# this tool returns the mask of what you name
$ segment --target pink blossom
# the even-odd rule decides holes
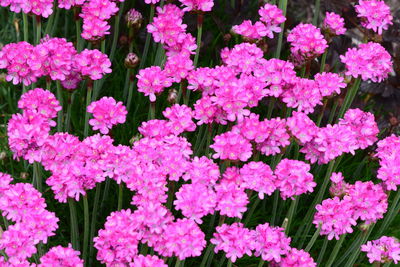
[[[392,70],[392,65],[393,65],[390,54],[386,51],[384,47],[377,43],[373,42],[366,43],[360,44],[358,48],[349,48],[345,55],[340,56],[341,61],[345,64],[346,68],[346,75],[350,75],[357,79],[361,75],[361,79],[365,81],[369,79],[375,82],[380,82],[388,77],[388,75]]]
[[[116,102],[114,98],[110,97],[104,97],[99,100],[91,103],[87,108],[87,112],[93,114],[94,118],[89,120],[89,124],[93,126],[93,130],[99,130],[103,134],[108,134],[109,130],[113,127],[113,125],[124,123],[126,119],[127,111],[125,107],[122,102]]]
[[[192,120],[193,116],[193,112],[191,108],[185,105],[182,105],[176,104],[171,107],[166,108],[166,109],[163,113],[164,117],[165,117],[169,120],[167,124],[169,129],[176,135],[178,135],[183,132],[188,131],[193,131],[196,129],[196,125]]]
[[[210,147],[216,152],[213,156],[214,159],[219,158],[222,160],[228,159],[229,160],[234,160],[247,161],[251,157],[252,153],[252,147],[249,141],[247,140],[239,134],[232,132],[227,132],[222,134],[221,134],[214,137],[214,143]]]
[[[282,148],[290,144],[290,137],[287,131],[286,127],[286,123],[285,119],[281,119],[280,117],[269,120],[265,119],[265,120],[261,122],[261,126],[258,130],[262,131],[258,134],[260,135],[268,133],[268,137],[264,141],[257,144],[256,149],[260,151],[263,155],[275,155],[281,152]],[[261,132],[267,130],[263,133]]]
[[[369,241],[365,244],[361,246],[361,251],[366,252],[370,263],[377,262],[384,263],[393,261],[396,265],[400,260],[400,243],[396,238],[392,237],[383,236],[377,240]]]
[[[138,129],[141,134],[145,137],[150,137],[154,138],[167,136],[168,135],[173,134],[173,132],[171,128],[170,129],[171,124],[166,120],[150,120],[148,121],[144,121]]]
[[[83,4],[86,1],[84,0],[59,0],[58,3],[58,7],[61,8],[67,9],[67,10],[71,9],[71,7],[75,6],[79,6]]]
[[[110,73],[112,72],[111,68],[111,63],[106,54],[104,54],[97,49],[91,50],[85,49],[80,53],[76,55],[75,59],[77,71],[81,73],[82,76],[89,76],[93,80],[97,80],[102,78],[104,74]]]
[[[71,244],[70,243],[68,247],[64,247],[60,246],[53,247],[44,255],[40,258],[40,264],[37,266],[42,267],[60,266],[71,267],[83,267],[83,260],[79,258],[80,252],[73,249],[72,248]]]
[[[241,35],[246,38],[251,39],[257,40],[263,38],[261,37],[265,37],[268,33],[266,26],[261,22],[258,21],[253,24],[250,20],[245,20],[239,25],[235,25],[232,27],[232,31],[237,34]]]
[[[287,123],[286,124],[289,129],[289,130],[293,136],[299,140],[302,144],[306,143],[314,139],[318,130],[318,128],[316,125],[305,113],[299,112],[294,111],[291,117],[287,118]]]
[[[217,185],[216,185],[215,189],[217,194],[217,205],[216,210],[219,211],[221,215],[225,215],[229,217],[235,217],[242,218],[243,214],[247,209],[247,205],[249,202],[248,197],[245,191],[237,185],[235,183],[231,182],[224,181]]]
[[[277,7],[276,5],[267,4],[260,8],[258,12],[260,16],[260,20],[265,24],[267,32],[267,36],[270,38],[273,38],[273,32],[277,33],[281,32],[280,24],[286,21],[286,17],[283,14],[282,10]]]
[[[216,233],[213,234],[213,238],[209,241],[215,245],[214,251],[217,253],[221,250],[225,252],[227,257],[233,262],[235,262],[237,258],[242,258],[246,254],[251,257],[255,244],[254,243],[254,233],[248,229],[244,227],[242,223],[234,223],[231,225],[224,224],[221,226],[216,227]]]
[[[220,177],[220,172],[219,167],[213,160],[206,157],[205,155],[201,157],[195,157],[193,158],[187,171],[183,178],[186,181],[190,180],[194,184],[199,184],[209,186],[215,185],[217,181]]]
[[[143,93],[150,98],[151,103],[156,101],[156,94],[160,94],[164,89],[172,85],[171,81],[168,77],[164,71],[162,71],[160,67],[156,66],[151,67],[140,70],[138,75],[136,76],[138,80],[137,87],[138,85],[138,91]]]
[[[276,189],[275,181],[275,177],[270,167],[266,164],[262,162],[256,162],[252,161],[246,164],[240,169],[240,173],[242,177],[243,181],[242,187],[244,188],[253,190],[257,192],[260,199],[264,199],[264,194],[271,196]]]
[[[345,33],[346,31],[344,19],[337,14],[333,12],[326,12],[324,21],[323,22],[323,28],[328,30],[332,35],[341,35]]]
[[[380,168],[379,166],[377,177],[382,180],[387,190],[392,190],[396,191],[399,184],[400,186],[400,167],[398,163],[400,159],[400,138],[392,134],[392,135],[381,140],[377,143],[376,155],[379,159]]]
[[[335,73],[330,73],[322,72],[324,73],[319,73],[315,75],[314,80],[315,78],[316,85],[319,89],[321,96],[323,97],[332,95],[333,93],[340,94],[341,90],[341,88],[345,88],[346,84],[343,82],[344,78]]]
[[[286,257],[283,257],[281,261],[279,266],[284,267],[316,267],[317,265],[312,257],[311,257],[309,253],[303,250],[299,250],[295,248],[291,248],[289,252],[287,253]]]
[[[244,73],[248,73],[252,71],[257,67],[257,63],[263,58],[263,51],[254,44],[246,43],[236,44],[232,49],[224,48],[221,52],[221,57],[224,64],[235,69],[236,70]]]
[[[182,10],[187,11],[202,11],[204,12],[211,11],[211,10],[214,5],[214,0],[178,0],[186,7]]]
[[[45,90],[41,88],[36,88],[23,94],[18,102],[18,108],[22,109],[24,112],[28,112],[30,114],[35,114],[44,118],[52,119],[57,117],[57,112],[62,109],[58,101],[54,95],[49,91]]]
[[[129,267],[167,267],[168,265],[164,263],[164,261],[156,256],[154,255],[149,255],[145,256],[141,255],[139,255],[135,257],[133,263],[130,263]]]
[[[359,0],[359,4],[355,6],[356,11],[361,19],[361,23],[365,28],[370,29],[377,33],[381,35],[383,30],[387,30],[389,25],[393,25],[393,18],[390,12],[390,8],[384,1],[376,0]]]

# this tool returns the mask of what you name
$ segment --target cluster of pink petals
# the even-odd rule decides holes
[[[68,10],[75,6],[80,6],[84,4],[86,0],[59,0],[58,2],[58,6],[59,8],[63,8]]]
[[[273,173],[270,167],[266,164],[262,162],[257,162],[253,161],[246,164],[240,169],[240,173],[242,181],[242,187],[248,189],[258,192],[259,199],[263,199],[265,194],[269,196],[275,191],[277,187],[276,182],[276,178]]]
[[[400,158],[400,138],[394,135],[392,135],[381,140],[377,143],[376,155],[379,159],[380,168],[378,170],[377,177],[382,180],[385,187],[385,189],[397,191],[397,186],[400,185],[400,168],[399,164]]]
[[[12,43],[3,47],[0,52],[0,69],[7,69],[6,81],[11,81],[15,84],[22,83],[27,86],[37,81],[37,79],[43,76],[48,76],[53,80],[61,80],[67,89],[75,89],[80,81],[82,76],[89,77],[93,80],[101,79],[105,73],[111,73],[111,63],[107,56],[96,49],[92,50],[86,49],[80,53],[78,53],[71,42],[67,42],[65,38],[51,38],[46,35],[37,46],[33,46],[26,42]]]
[[[110,97],[104,97],[99,100],[91,103],[87,108],[87,112],[93,114],[93,119],[89,119],[89,124],[93,126],[93,130],[99,130],[103,134],[108,134],[109,130],[114,126],[112,125],[120,124],[124,123],[126,119],[127,111],[125,107],[122,102],[116,102],[114,98]]]
[[[287,38],[287,40],[291,45],[290,49],[293,57],[300,65],[305,61],[309,60],[322,55],[328,46],[326,41],[321,33],[320,29],[311,24],[301,23],[294,28],[293,28]]]
[[[252,155],[252,146],[250,142],[245,138],[241,134],[230,131],[216,136],[214,138],[214,143],[210,147],[215,150],[216,153],[213,156],[214,159],[219,158],[222,160],[229,160],[236,161],[238,160],[243,161],[247,161]]]
[[[145,256],[141,255],[139,255],[135,257],[133,263],[130,264],[130,267],[167,267],[168,265],[164,263],[164,261],[156,256],[154,255],[149,255]]]
[[[361,246],[361,251],[366,252],[370,263],[376,262],[381,263],[387,263],[393,261],[396,265],[400,260],[400,245],[399,240],[393,237],[383,236],[377,240],[369,241],[365,244]]]
[[[117,7],[116,3],[110,0],[88,0],[83,3],[82,8],[81,14],[79,15],[83,20],[83,30],[81,34],[82,38],[93,41],[98,40],[106,35],[110,34],[109,30],[110,26],[107,21],[118,12],[119,8]]]
[[[1,6],[5,7],[10,6],[10,10],[16,13],[23,12],[27,14],[32,13],[35,15],[44,17],[45,18],[49,17],[53,12],[53,0],[39,0],[35,1],[23,0],[0,0],[0,6]]]
[[[167,128],[171,129],[172,132],[176,135],[178,135],[183,132],[188,131],[193,131],[196,129],[196,125],[193,121],[193,112],[191,108],[185,105],[182,105],[176,104],[171,107],[166,108],[166,109],[163,113],[164,117],[165,117],[169,120],[167,123]]]
[[[187,11],[202,11],[204,12],[211,11],[211,10],[214,5],[214,0],[178,0],[186,7],[182,10]]]
[[[275,5],[267,4],[260,8],[259,13],[260,17],[260,21],[258,21],[253,24],[250,20],[246,20],[241,23],[243,24],[233,26],[232,31],[246,38],[255,40],[260,39],[266,36],[273,39],[273,34],[274,32],[278,33],[281,32],[280,24],[286,21],[286,19],[281,9],[280,9]]]
[[[0,208],[2,215],[10,221],[16,223],[9,226],[2,234],[0,242],[0,247],[8,257],[7,261],[12,264],[16,262],[24,262],[37,252],[36,245],[40,243],[47,243],[48,237],[55,235],[55,231],[58,227],[58,219],[53,212],[47,211],[45,201],[41,194],[31,184],[25,183],[10,184],[12,177],[6,174],[0,173],[1,182],[0,189]]]
[[[390,12],[390,8],[384,1],[378,0],[359,0],[358,5],[355,5],[355,9],[361,19],[361,23],[365,28],[370,29],[377,33],[381,35],[383,30],[387,30],[389,26],[393,24],[393,18]]]
[[[333,12],[326,12],[326,14],[325,18],[323,22],[323,28],[329,31],[330,34],[335,35],[341,35],[345,33],[346,31],[344,20],[344,19],[337,14]]]
[[[265,261],[270,261],[281,262],[283,256],[287,254],[290,250],[290,246],[289,246],[291,239],[285,236],[284,228],[278,227],[273,227],[266,223],[265,224],[261,224],[256,227],[254,233],[255,242],[254,244],[255,256],[260,256]]]
[[[383,218],[383,214],[387,211],[388,204],[387,200],[388,196],[384,191],[381,184],[376,185],[369,181],[365,182],[358,181],[353,185],[344,183],[343,178],[340,173],[332,176],[338,195],[331,199],[326,199],[320,204],[316,206],[317,212],[315,215],[313,223],[317,226],[321,225],[321,235],[328,235],[329,240],[333,238],[339,239],[340,235],[353,232],[352,226],[356,225],[358,220],[360,220],[367,224],[375,223],[379,219]]]
[[[364,112],[358,109],[351,109],[346,112],[344,117],[338,124],[332,125],[327,125],[326,127],[318,128],[313,121],[304,114],[296,111],[291,118],[288,118],[288,127],[292,134],[300,143],[304,147],[299,151],[305,154],[305,158],[313,163],[317,161],[321,164],[325,164],[344,153],[350,153],[354,154],[356,149],[364,149],[374,143],[377,139],[377,135],[379,131],[378,127],[375,121],[374,115],[368,112]]]
[[[161,70],[161,68],[157,66],[153,66],[148,68],[140,70],[138,75],[136,76],[138,80],[137,87],[138,85],[138,91],[144,93],[146,97],[149,96],[151,102],[156,102],[156,94],[160,94],[164,89],[172,85],[171,79],[166,75],[165,71]]]
[[[295,248],[291,248],[289,252],[286,255],[286,257],[283,257],[281,261],[277,266],[284,267],[301,267],[299,266],[306,267],[316,267],[317,265],[313,258],[311,257],[309,253],[303,250],[299,250]]]
[[[68,267],[84,267],[83,263],[84,264],[83,260],[79,258],[80,252],[75,250],[71,247],[70,243],[68,247],[57,246],[52,248],[45,254],[40,258],[40,264],[37,266],[40,267],[63,266]]]
[[[276,181],[275,183],[280,192],[283,199],[289,198],[309,192],[313,192],[313,188],[317,185],[316,184],[313,179],[313,175],[309,172],[310,170],[310,165],[301,161],[286,159],[282,159],[276,167],[274,173],[276,177]]]
[[[361,75],[361,79],[365,81],[369,79],[375,82],[380,82],[387,78],[392,69],[393,64],[390,55],[383,46],[378,43],[372,42],[360,44],[358,48],[351,48],[347,51],[345,55],[340,56],[341,61],[345,64],[346,68],[346,74],[357,78]]]

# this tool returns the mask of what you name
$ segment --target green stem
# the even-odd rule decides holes
[[[110,54],[110,61],[112,62],[114,58],[116,48],[118,41],[119,31],[119,27],[121,19],[122,14],[124,9],[125,2],[123,2],[119,8],[119,11],[116,17],[115,18],[114,29],[113,36],[113,40],[111,49]]]
[[[175,267],[180,267],[181,266],[181,262],[178,258],[176,261]]]
[[[354,82],[353,86],[350,89],[347,93],[345,97],[344,101],[339,111],[337,121],[341,118],[342,118],[345,113],[350,107],[357,93],[359,87],[361,83],[361,79],[359,78],[357,78]]]
[[[79,10],[76,6],[74,9],[75,26],[76,28],[76,43],[77,51],[80,52],[82,51],[83,47],[83,40],[81,34],[81,27],[82,29],[81,19],[79,16]]]
[[[36,184],[35,186],[36,188],[39,192],[42,192],[42,182],[41,171],[40,166],[38,162],[34,162],[33,165],[33,178]]]
[[[84,130],[84,137],[87,137],[89,132],[89,124],[88,124],[90,113],[88,113],[86,109],[90,105],[92,96],[93,85],[93,81],[89,80],[88,81],[87,89],[86,102],[85,113]]]
[[[71,235],[71,240],[72,246],[75,250],[79,250],[79,233],[77,216],[75,202],[73,199],[69,198],[68,201],[70,211]]]
[[[285,229],[285,233],[288,235],[290,231],[290,227],[297,207],[298,201],[299,196],[296,196],[294,200],[293,199],[287,215],[286,217],[288,220],[288,221],[287,225]]]
[[[318,22],[320,10],[320,0],[316,0],[315,3],[315,11],[313,19],[312,24],[316,26],[318,25]]]
[[[323,55],[322,54],[320,69],[320,73],[324,72],[325,68],[326,62],[328,51],[328,49],[326,49]],[[320,0],[316,0],[318,1]]]
[[[59,8],[57,8],[57,4],[56,1],[54,1],[53,6],[53,12],[49,17],[47,21],[45,30],[44,35],[45,36],[50,33],[50,31],[53,25],[55,17],[59,10]]]
[[[204,267],[206,264],[210,254],[211,254],[212,251],[214,247],[215,246],[211,243],[210,243],[207,248],[202,260],[201,265],[200,263],[200,267]]]
[[[25,42],[29,42],[29,32],[28,27],[29,27],[27,14],[23,12],[22,11],[23,23],[23,30],[24,40]]]
[[[147,32],[145,44],[141,59],[140,66],[139,64],[139,69],[142,69],[145,65],[149,49],[149,47],[151,40],[151,36],[149,32]],[[150,15],[149,22],[150,24],[153,20],[154,15],[155,11],[155,6],[153,3],[150,8]]]
[[[311,239],[307,245],[305,249],[306,252],[309,252],[313,246],[320,233],[321,227],[322,226],[321,223],[313,235]]]
[[[274,225],[275,225],[277,212],[279,201],[279,192],[277,189],[274,193],[273,206],[272,213],[271,224]]]
[[[280,25],[281,29],[281,31],[279,34],[278,40],[277,49],[275,53],[275,58],[277,58],[279,59],[281,54],[283,39],[285,24],[285,22]],[[286,16],[287,4],[288,0],[279,0],[279,8],[282,10],[283,16]]]
[[[336,100],[336,102],[335,100],[331,109],[330,114],[328,121],[328,124],[331,124],[333,122],[334,116],[336,113],[336,112],[338,105],[338,100]]]
[[[203,24],[204,16],[203,12],[199,11],[198,15],[197,16],[197,34],[196,45],[197,43],[196,53],[194,59],[194,66],[196,67],[198,63],[199,56],[201,47],[201,41],[203,28]]]
[[[324,266],[328,267],[331,267],[334,262],[339,251],[346,237],[346,234],[343,234],[340,238],[336,243],[334,248],[330,256],[326,265]]]
[[[35,44],[39,44],[40,43],[41,35],[41,18],[40,16],[36,16],[36,37]]]
[[[87,256],[89,240],[89,207],[88,203],[87,194],[83,196],[84,212],[84,231],[83,250],[83,258],[84,262],[87,262]]]
[[[361,245],[365,243],[368,239],[375,225],[376,224],[373,224],[369,226],[368,230],[364,231],[362,235],[361,242],[357,243],[357,245],[349,259],[346,262],[345,267],[351,267],[355,263],[358,258],[361,251],[360,250]]]
[[[321,249],[320,249],[317,261],[317,266],[320,266],[320,262],[321,264],[324,257],[329,240],[326,238],[325,237],[324,242]]]
[[[258,267],[262,267],[264,265],[265,261],[261,258],[258,264]]]
[[[273,109],[276,102],[276,98],[271,98],[268,105],[267,118],[268,119],[270,119],[272,115]]]
[[[57,92],[57,98],[59,102],[61,107],[63,108],[63,99],[62,90],[61,86],[60,81],[58,81],[56,82]],[[63,112],[63,109],[62,109],[58,112],[57,121],[57,131],[60,132],[62,131]]]
[[[227,267],[232,267],[232,263],[231,259],[229,259],[227,265]]]
[[[150,106],[149,111],[150,119],[155,119],[155,109],[156,107],[155,102],[150,102]]]
[[[209,158],[211,157],[211,154],[209,153],[210,147],[211,142],[213,134],[213,130],[212,123],[208,123],[210,124],[207,124],[207,139],[206,143],[205,156]]]
[[[92,265],[94,249],[93,243],[93,239],[96,231],[96,227],[97,215],[99,204],[101,189],[101,184],[99,183],[96,187],[95,196],[93,206],[91,222],[90,229],[90,243],[89,248],[90,246],[89,255],[89,266],[94,266]]]
[[[400,190],[398,190],[392,203],[389,210],[384,218],[384,219],[376,235],[375,236],[377,237],[382,235],[382,234],[387,228],[393,220],[399,213],[400,209]]]
[[[133,93],[134,92],[133,88],[135,84],[134,80],[133,82],[133,77],[131,77],[133,70],[129,69],[128,68],[127,75],[127,79],[129,84],[130,85],[125,87],[129,88],[127,90],[128,97],[127,102],[127,107],[128,111],[130,110]]]
[[[118,198],[118,210],[121,210],[122,209],[123,201],[123,188],[122,181],[119,185]]]
[[[68,132],[70,131],[71,120],[72,110],[73,102],[75,97],[76,91],[72,93],[69,93],[68,96],[67,111],[66,115],[65,124],[65,131]]]
[[[322,111],[320,113],[317,120],[316,125],[319,127],[321,123],[323,117],[328,103],[328,99],[324,99]]]
[[[257,195],[257,197],[248,213],[244,222],[245,227],[246,226],[251,218],[256,208],[260,202],[260,200]]]

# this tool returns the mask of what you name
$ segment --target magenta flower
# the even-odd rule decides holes
[[[400,167],[398,163],[400,159],[400,138],[392,134],[392,135],[378,142],[377,145],[378,146],[376,155],[379,159],[380,169],[379,167],[377,177],[382,180],[387,190],[392,190],[396,191],[399,184],[400,186]]]
[[[87,108],[87,112],[93,114],[93,119],[89,119],[89,124],[92,126],[94,131],[99,129],[102,134],[108,134],[109,130],[115,125],[124,123],[126,120],[127,111],[125,107],[122,102],[116,102],[114,98],[110,97],[104,97],[99,100],[91,103]]]
[[[361,246],[361,251],[366,252],[370,263],[376,262],[385,263],[393,261],[396,265],[400,260],[400,244],[397,239],[392,237],[383,236],[377,240],[369,241],[365,244]]]
[[[219,166],[210,159],[205,156],[199,157],[194,157],[188,168],[186,174],[182,177],[186,181],[190,180],[194,184],[199,184],[209,186],[215,185],[217,181],[220,177],[220,173]]]
[[[299,250],[295,248],[291,248],[289,252],[285,255],[287,256],[285,258],[284,256],[279,264],[279,266],[284,267],[316,267],[317,265],[314,260],[310,255],[309,253],[303,250]]]
[[[182,105],[176,104],[171,107],[166,108],[166,109],[163,113],[164,117],[165,117],[169,120],[167,123],[167,127],[176,135],[178,135],[186,131],[193,131],[196,129],[196,125],[192,120],[193,116],[193,112],[191,108],[185,105]]]
[[[262,22],[258,21],[253,24],[250,20],[245,20],[239,25],[235,25],[232,27],[232,31],[237,34],[241,35],[246,38],[256,40],[261,39],[261,38],[266,36],[268,32],[266,27]]]
[[[345,33],[346,31],[344,20],[344,19],[337,14],[333,12],[326,12],[325,18],[323,22],[323,28],[328,30],[330,34],[335,35],[341,35]]]
[[[157,66],[153,66],[148,68],[140,70],[137,76],[138,80],[137,87],[138,85],[138,91],[144,93],[145,96],[149,96],[151,102],[156,102],[156,94],[160,94],[164,89],[171,86],[172,84],[171,80],[167,76],[165,72],[161,70],[161,68]]]
[[[164,263],[164,261],[156,256],[154,255],[149,255],[145,256],[141,255],[139,255],[134,258],[133,263],[130,263],[129,267],[168,267],[168,265]]]
[[[321,96],[323,97],[332,95],[333,93],[340,94],[341,90],[341,88],[345,88],[346,84],[343,82],[344,78],[335,73],[330,73],[322,72],[324,73],[319,73],[315,75],[314,80],[315,78],[316,85],[319,89]]]
[[[58,112],[62,109],[58,101],[54,95],[49,91],[45,90],[41,88],[36,88],[23,94],[18,102],[18,108],[22,109],[24,112],[28,112],[30,114],[35,114],[44,118],[52,119],[56,117]]]
[[[85,49],[80,53],[76,55],[75,60],[76,64],[75,66],[78,72],[80,72],[82,76],[88,76],[92,80],[97,80],[102,78],[106,74],[112,72],[111,68],[111,62],[106,54],[104,54],[97,49],[91,50]]]
[[[228,159],[229,160],[234,160],[247,161],[251,157],[252,153],[252,147],[249,141],[243,137],[239,134],[232,132],[227,132],[222,134],[215,136],[214,140],[214,144],[210,146],[216,152],[213,156],[214,159],[219,158],[222,160]]]
[[[214,0],[178,0],[186,7],[182,10],[187,11],[202,11],[204,12],[211,11],[211,10],[214,5]]]
[[[264,199],[264,194],[270,196],[276,190],[275,177],[270,167],[266,164],[262,162],[256,162],[252,161],[243,166],[240,170],[240,174],[243,180],[243,184],[241,186],[244,188],[256,191],[260,199]]]
[[[220,212],[221,215],[225,215],[229,217],[235,217],[242,218],[244,213],[247,209],[247,205],[249,202],[248,197],[244,189],[239,186],[235,181],[229,181],[225,176],[221,183],[215,186],[215,188],[217,195],[217,203],[216,210]],[[238,178],[241,178],[238,173],[237,174]]]
[[[390,12],[390,8],[384,1],[376,0],[359,0],[359,4],[355,6],[356,11],[361,19],[361,23],[365,28],[370,29],[377,33],[381,35],[383,30],[387,30],[389,25],[393,25],[393,18]]]
[[[291,134],[303,144],[309,142],[315,138],[318,130],[318,128],[314,122],[304,113],[296,111],[292,113],[292,117],[290,117],[286,120],[287,122],[286,124]]]
[[[216,233],[213,234],[213,238],[209,241],[215,245],[214,251],[217,253],[221,250],[225,252],[227,257],[233,262],[235,262],[237,258],[242,258],[246,254],[251,257],[255,244],[254,237],[254,232],[244,227],[242,223],[234,223],[231,225],[224,224],[221,226],[216,227]]]
[[[154,138],[160,137],[160,138],[173,134],[172,129],[170,129],[170,125],[167,120],[151,120],[147,121],[144,121],[138,129],[141,134],[145,137],[149,137]]]
[[[272,5],[267,3],[267,4],[260,8],[258,12],[260,16],[260,20],[264,23],[267,29],[267,35],[269,38],[273,38],[273,32],[277,33],[281,32],[280,24],[286,21],[286,17],[283,14],[282,10],[277,7],[276,5]]]
[[[53,247],[44,255],[40,258],[40,264],[37,266],[42,267],[60,266],[71,267],[84,267],[83,263],[84,264],[83,260],[79,258],[80,252],[73,249],[72,248],[71,244],[70,243],[68,247],[64,247],[60,246]]]
[[[59,0],[58,3],[58,7],[61,8],[67,9],[67,10],[71,9],[71,7],[75,6],[79,6],[83,4],[86,1],[84,0]]]

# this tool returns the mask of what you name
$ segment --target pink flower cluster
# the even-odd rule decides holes
[[[375,82],[380,82],[387,78],[392,69],[393,64],[390,55],[383,46],[378,43],[372,42],[360,44],[358,48],[351,48],[347,51],[345,55],[340,56],[341,61],[345,64],[346,68],[346,74],[357,78],[361,75],[361,79],[365,81],[369,79]]]
[[[50,38],[46,35],[37,46],[33,46],[26,42],[12,43],[4,46],[0,52],[0,69],[7,69],[8,73],[6,77],[7,81],[11,81],[15,84],[22,83],[26,86],[36,82],[39,77],[48,76],[53,80],[67,81],[72,79],[79,81],[78,75],[87,76],[94,80],[100,79],[105,74],[111,72],[111,63],[107,56],[96,49],[92,50],[86,49],[78,54],[71,42],[67,42],[65,38]],[[71,86],[67,86],[68,89],[72,89]]]
[[[341,35],[345,33],[346,31],[344,20],[344,19],[337,14],[332,12],[326,12],[326,14],[325,18],[323,22],[323,28],[327,30],[331,34],[335,36],[336,35]]]
[[[266,36],[273,39],[273,34],[274,32],[278,33],[281,32],[280,24],[286,21],[286,18],[283,14],[282,10],[275,5],[267,4],[263,5],[258,12],[260,16],[260,21],[255,22],[254,26],[250,20],[246,20],[241,23],[243,24],[233,26],[232,29],[233,32],[242,36],[248,39],[255,40],[260,39]]]
[[[45,18],[49,17],[53,12],[53,0],[39,0],[35,1],[23,0],[0,0],[0,6],[6,7],[10,6],[10,10],[16,13],[20,13],[21,11],[27,14],[32,13],[35,15],[44,17]]]
[[[87,108],[87,112],[93,114],[93,119],[89,119],[89,124],[93,126],[93,130],[99,130],[103,134],[108,134],[109,130],[114,126],[112,125],[120,124],[124,123],[126,119],[127,111],[125,107],[121,102],[116,102],[114,98],[110,97],[104,97],[99,100],[91,103]]]
[[[315,215],[313,223],[317,226],[321,225],[321,235],[328,235],[329,240],[333,238],[339,239],[340,235],[353,232],[352,226],[357,225],[357,220],[361,220],[367,224],[375,223],[379,219],[383,218],[383,215],[386,211],[388,206],[387,195],[384,191],[381,184],[376,185],[371,182],[365,182],[357,181],[353,185],[345,183],[341,174],[342,173],[334,173],[331,178],[333,185],[333,190],[336,196],[334,198],[325,200],[320,204],[316,206],[317,212]]]
[[[12,177],[6,174],[0,173],[1,184],[0,187],[0,209],[2,212],[2,216],[15,223],[9,226],[2,234],[0,242],[0,247],[8,257],[7,262],[13,266],[16,264],[29,265],[27,259],[37,252],[36,245],[40,243],[47,243],[48,237],[55,235],[55,231],[58,227],[58,219],[53,212],[47,211],[45,201],[41,194],[31,184],[25,183],[10,184]]]
[[[380,168],[378,170],[377,177],[382,180],[385,187],[385,189],[397,191],[397,186],[400,185],[400,167],[398,163],[400,159],[400,138],[394,135],[392,135],[382,140],[377,143],[376,155],[379,159]]]
[[[211,10],[214,5],[214,0],[178,0],[186,7],[182,10],[187,11],[202,11],[204,12],[211,11]]]
[[[73,249],[72,248],[70,243],[68,247],[57,246],[52,248],[45,254],[40,258],[40,264],[37,266],[40,267],[63,266],[68,267],[81,267],[85,266],[83,260],[79,258],[80,252]]]
[[[400,260],[400,244],[398,240],[393,237],[383,236],[377,240],[369,241],[365,244],[361,246],[361,251],[366,252],[370,263],[376,262],[381,263],[387,263],[393,261],[396,265]]]
[[[314,261],[308,253],[302,250],[298,250],[290,247],[290,238],[285,236],[284,229],[279,227],[272,227],[267,223],[258,225],[254,231],[244,227],[242,223],[234,223],[231,225],[223,224],[223,225],[216,227],[216,232],[210,242],[215,245],[214,251],[217,253],[221,250],[225,252],[227,257],[234,263],[238,258],[242,258],[246,253],[249,257],[253,254],[258,257],[260,256],[264,261],[268,261],[281,264],[278,266],[315,266]],[[294,265],[297,262],[306,264],[304,265]]]
[[[58,6],[59,8],[63,8],[68,10],[72,8],[70,7],[76,6],[80,6],[84,4],[86,0],[59,0],[58,2]]]
[[[321,55],[322,55],[328,46],[326,41],[321,33],[320,29],[311,24],[305,24],[301,23],[294,28],[293,28],[287,38],[287,40],[291,45],[291,52],[294,59],[298,65],[302,65],[306,61],[308,61]]]
[[[393,25],[393,18],[390,12],[390,8],[384,1],[378,0],[359,0],[359,4],[355,6],[355,9],[361,19],[361,23],[365,28],[370,29],[377,33],[381,35],[383,30],[387,30],[389,25]]]
[[[317,161],[321,164],[325,164],[344,153],[350,153],[354,154],[356,149],[364,149],[372,144],[376,141],[379,130],[374,118],[373,114],[356,109],[350,109],[345,114],[344,118],[340,120],[338,124],[332,125],[327,125],[326,127],[318,128],[313,121],[304,114],[299,112],[294,112],[292,116],[287,119],[287,124],[290,131],[302,146],[300,152],[305,153],[305,158],[313,163]]]

